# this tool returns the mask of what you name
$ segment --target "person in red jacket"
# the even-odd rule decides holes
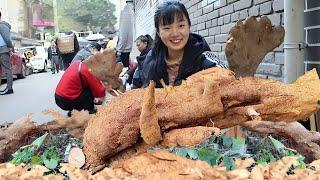
[[[119,75],[123,67],[122,63],[117,63],[115,59],[115,51],[111,49],[107,49],[107,50],[97,53],[83,61],[79,60],[72,63],[66,70],[60,80],[56,88],[55,95],[55,102],[61,109],[69,111],[67,116],[71,116],[71,111],[74,109],[79,110],[88,110],[92,114],[97,111],[94,104],[94,98],[101,98],[105,97],[107,91],[112,89],[117,90],[122,90],[123,87],[119,80]]]

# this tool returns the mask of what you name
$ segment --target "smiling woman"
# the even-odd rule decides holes
[[[150,80],[154,80],[156,83],[156,87],[163,87],[159,80],[163,79],[166,85],[180,85],[182,81],[191,75],[201,70],[216,66],[221,67],[225,67],[225,65],[209,52],[211,51],[205,39],[199,35],[190,32],[190,28],[191,24],[188,12],[183,4],[178,1],[165,1],[157,7],[154,17],[154,21],[156,32],[155,40],[153,49],[148,54],[146,57],[143,68],[143,77],[140,79],[144,79],[144,87],[148,84]]]

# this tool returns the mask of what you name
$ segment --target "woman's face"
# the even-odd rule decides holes
[[[144,51],[146,48],[147,47],[147,43],[143,42],[140,40],[136,40],[136,45],[139,51],[140,52]]]
[[[169,52],[170,51],[178,51],[183,50],[188,40],[190,32],[190,27],[188,23],[187,19],[184,14],[182,19],[181,19],[176,16],[174,21],[175,22],[169,25],[159,25],[159,30],[158,34],[162,41],[167,47]]]
[[[53,47],[57,46],[56,45],[55,41],[51,41],[51,46]]]

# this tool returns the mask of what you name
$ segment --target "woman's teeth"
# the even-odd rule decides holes
[[[178,43],[182,40],[178,39],[176,40],[172,40],[173,43]]]

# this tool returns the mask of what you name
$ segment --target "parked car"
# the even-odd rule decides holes
[[[32,67],[34,71],[41,72],[45,72],[47,71],[50,66],[51,68],[51,63],[52,62],[48,61],[47,50],[42,46],[33,46],[29,48],[30,49],[24,52],[25,56],[29,61],[29,62]]]
[[[14,76],[14,78],[25,78],[28,74],[28,69],[26,63],[26,61],[24,57],[17,53],[13,53],[10,57],[10,60],[12,68],[12,72]],[[6,78],[5,76],[5,72],[1,70],[3,69],[1,67],[0,70],[0,74],[2,79]]]

